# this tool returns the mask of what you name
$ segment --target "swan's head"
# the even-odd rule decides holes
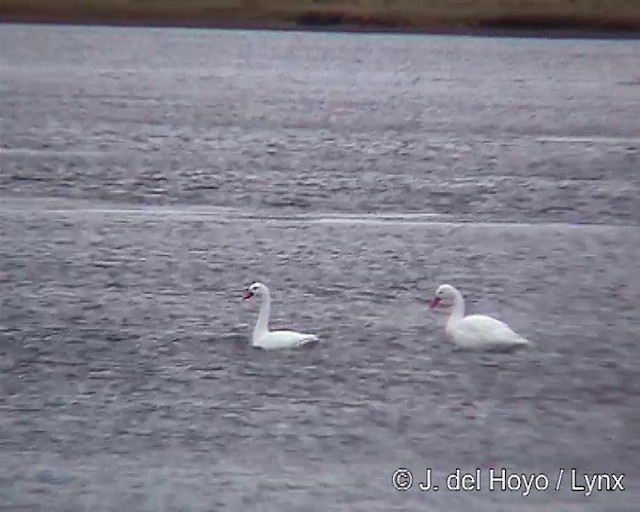
[[[436,291],[435,296],[431,302],[430,306],[433,308],[437,307],[442,301],[443,299],[450,298],[455,296],[455,288],[448,284],[440,285]]]
[[[266,288],[262,283],[256,282],[251,285],[244,293],[243,297],[244,301],[249,299],[255,295],[260,296]]]

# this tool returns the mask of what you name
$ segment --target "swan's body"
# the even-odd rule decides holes
[[[464,300],[462,294],[453,286],[446,284],[439,287],[430,307],[436,307],[443,297],[453,298],[453,308],[447,323],[445,331],[454,343],[463,349],[472,350],[505,351],[510,351],[530,345],[529,341],[513,331],[508,325],[494,318],[484,315],[475,315],[464,316]]]
[[[251,343],[253,347],[269,350],[292,348],[300,347],[319,340],[315,334],[308,334],[287,330],[269,331],[270,299],[270,294],[268,289],[263,283],[254,283],[248,288],[243,297],[246,300],[256,295],[262,298],[258,319],[252,333]]]
[[[265,333],[254,333],[252,337],[252,345],[255,347],[270,350],[292,348],[299,347],[318,340],[317,335],[300,333],[293,331],[281,330],[269,331]]]

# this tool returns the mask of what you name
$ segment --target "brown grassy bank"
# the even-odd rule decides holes
[[[426,32],[494,32],[498,31],[555,32],[624,32],[640,34],[640,0],[0,0],[0,22],[33,22],[208,27],[282,28],[345,30],[372,30]]]

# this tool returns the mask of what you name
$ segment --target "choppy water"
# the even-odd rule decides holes
[[[0,26],[0,353],[0,510],[126,511],[385,511],[400,510],[637,511],[640,396],[638,337],[640,293],[640,43],[632,41],[571,41],[95,28]],[[470,311],[496,314],[536,343],[536,349],[516,355],[477,356],[454,351],[443,335],[444,315],[431,313],[426,305],[437,285],[446,281],[461,287]],[[323,342],[316,350],[273,353],[250,350],[247,338],[257,315],[257,305],[240,301],[241,289],[257,279],[272,286],[273,322],[320,334]],[[397,492],[390,481],[397,467],[411,468],[419,481],[428,466],[439,480],[457,468],[481,470],[482,492]],[[551,483],[547,492],[489,492],[489,467],[521,473],[543,472]],[[571,492],[570,469],[625,474],[625,492]],[[568,470],[560,491],[553,491],[560,467]],[[459,405],[475,399],[476,410]]]

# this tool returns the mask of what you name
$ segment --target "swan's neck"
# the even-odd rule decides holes
[[[262,299],[258,319],[253,331],[254,337],[260,335],[264,334],[268,332],[268,326],[270,311],[270,295],[268,290],[264,290],[262,294]]]
[[[453,290],[454,301],[452,310],[448,321],[448,325],[452,325],[461,320],[464,316],[465,310],[464,299],[461,293],[456,289]]]

